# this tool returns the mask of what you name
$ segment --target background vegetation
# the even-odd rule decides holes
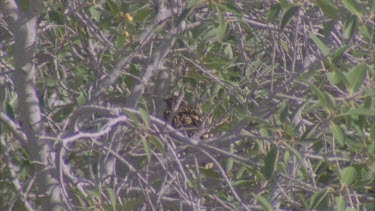
[[[374,157],[375,153],[374,66],[375,53],[374,18],[375,3],[371,0],[262,1],[194,0],[126,0],[62,0],[28,1],[2,0],[0,22],[0,53],[1,139],[0,164],[1,210],[258,210],[375,210]],[[195,136],[187,137],[183,131],[174,129],[163,117],[166,106],[164,98],[176,96],[194,108],[202,117],[204,123]],[[197,137],[207,132],[213,136],[202,140]]]

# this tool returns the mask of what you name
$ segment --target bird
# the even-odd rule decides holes
[[[192,106],[188,105],[186,101],[180,100],[175,96],[169,97],[165,99],[167,105],[164,114],[164,119],[169,122],[170,120],[171,126],[182,131],[189,137],[192,137],[198,132],[200,127],[202,126],[203,120],[202,116],[195,110]],[[200,137],[203,138],[208,137],[206,133]]]

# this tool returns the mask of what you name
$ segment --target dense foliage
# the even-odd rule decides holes
[[[216,210],[375,210],[375,155],[374,62],[375,58],[374,15],[375,5],[373,1],[333,0],[299,1],[160,0],[149,1],[141,0],[84,0],[78,1],[46,0],[38,18],[35,53],[32,59],[35,69],[35,90],[42,124],[35,136],[28,134],[28,124],[22,116],[31,106],[20,102],[19,78],[14,76],[17,69],[17,38],[11,22],[6,20],[10,13],[3,10],[0,25],[1,167],[1,210],[46,209],[46,206],[67,210],[190,210]],[[188,105],[194,115],[199,114],[199,128],[178,128],[171,126],[172,117],[164,118],[169,96],[176,99],[169,112],[176,115],[182,107]],[[39,162],[38,153],[33,153],[32,138],[42,146],[48,146],[48,150],[39,150],[49,158]],[[20,12],[29,9],[34,1],[17,1]],[[40,181],[49,177],[54,187],[44,189]],[[54,198],[51,194],[55,189],[60,197]]]

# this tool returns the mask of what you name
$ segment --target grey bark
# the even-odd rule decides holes
[[[53,163],[53,148],[47,143],[39,138],[44,132],[43,124],[35,82],[35,65],[33,61],[35,53],[35,43],[37,35],[37,19],[41,12],[42,8],[42,0],[37,0],[25,2],[11,0],[1,1],[1,10],[7,23],[15,39],[15,50],[14,57],[16,69],[14,75],[15,87],[18,97],[20,117],[22,131],[26,134],[27,140],[26,147],[32,158],[36,171],[36,184],[39,191],[39,196],[43,197],[41,207],[42,210],[60,210],[62,202],[57,179],[53,177],[53,166],[50,164]]]

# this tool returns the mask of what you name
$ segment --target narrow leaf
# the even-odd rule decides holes
[[[144,150],[147,157],[147,160],[150,161],[151,161],[152,155],[151,149],[149,144],[142,135],[142,141]]]
[[[337,125],[333,122],[331,122],[331,131],[335,138],[337,140],[341,147],[345,146],[345,137],[343,129],[341,127]]]
[[[267,154],[265,158],[264,164],[265,163],[263,170],[264,175],[267,179],[271,179],[273,175],[276,168],[277,162],[278,162],[279,152],[276,146],[272,146],[268,153]]]
[[[336,50],[335,51],[332,55],[332,63],[335,64],[340,60],[350,47],[351,46],[346,46],[342,47]]]
[[[234,159],[233,158],[229,158],[226,160],[225,167],[227,173],[231,171],[233,167],[234,161]],[[234,153],[234,145],[232,144],[231,143],[229,151],[230,153]]]
[[[345,113],[340,115],[340,116],[353,115],[358,115],[371,116],[375,116],[375,110],[373,110],[365,108],[354,108]]]
[[[229,59],[233,59],[233,53],[231,44],[228,43],[228,45],[227,43],[224,49],[224,53]]]
[[[230,12],[236,15],[242,15],[242,13],[238,10],[234,4],[234,2],[230,1],[225,2],[227,3],[215,3],[215,4],[217,7],[222,9],[228,12]]]
[[[348,76],[348,78],[350,78],[350,90],[353,94],[354,93],[360,88],[364,81],[366,77],[367,69],[367,67],[365,63],[362,63],[358,65],[351,70]]]
[[[295,15],[299,8],[299,6],[292,6],[288,8],[283,15],[281,20],[280,27],[281,32],[287,25],[290,21],[293,16]]]
[[[355,1],[353,0],[341,0],[341,1],[346,9],[348,9],[352,14],[357,15],[362,15],[360,11],[359,7]]]
[[[281,5],[278,3],[272,6],[267,14],[266,20],[267,22],[271,22],[274,21],[280,12],[281,10]]]
[[[150,135],[149,138],[150,138],[150,142],[154,145],[157,150],[163,153],[165,152],[165,150],[163,142],[156,136]]]
[[[320,191],[314,194],[311,199],[309,208],[313,210],[319,206],[323,201],[325,201],[326,198],[328,194],[328,190],[324,190]]]
[[[111,204],[113,208],[113,210],[116,210],[116,203],[117,205],[116,200],[116,195],[113,190],[114,189],[108,188],[106,189],[110,200]]]
[[[309,36],[317,46],[322,53],[326,56],[329,55],[329,48],[314,34],[310,32],[309,35]]]
[[[190,0],[188,3],[187,7],[190,9],[191,8],[197,5],[198,2],[200,2],[200,0]]]
[[[150,120],[149,115],[148,113],[145,109],[141,108],[139,110],[141,118],[145,123],[147,127],[148,125],[149,127],[149,124]]]
[[[324,13],[327,16],[336,19],[338,16],[339,18],[339,11],[335,4],[331,3],[333,2],[329,0],[316,0],[315,2]]]
[[[285,123],[288,117],[289,110],[288,105],[288,103],[284,101],[281,106],[279,110],[279,118],[282,123]]]
[[[271,203],[264,197],[260,195],[257,195],[253,193],[251,194],[260,202],[262,207],[263,207],[263,210],[269,211],[273,211],[274,209]]]
[[[358,27],[358,17],[355,15],[351,15],[345,22],[343,28],[343,38],[346,40],[351,39],[354,34],[356,31]]]

